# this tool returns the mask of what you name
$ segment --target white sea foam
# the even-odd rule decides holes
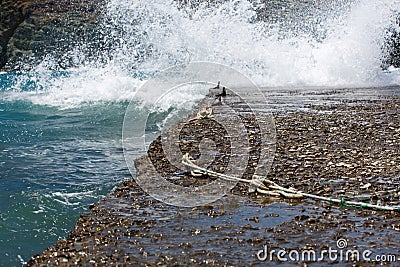
[[[127,74],[105,68],[82,68],[78,69],[70,70],[68,76],[64,76],[52,77],[49,71],[38,72],[35,76],[23,76],[18,78],[11,91],[7,92],[4,97],[10,100],[28,100],[35,104],[54,106],[62,108],[75,108],[85,103],[102,102],[113,102],[128,101],[132,99],[137,88],[143,82],[138,79],[134,78]],[[28,82],[33,83],[36,90],[20,90],[26,86]]]
[[[250,77],[258,86],[277,87],[325,86],[333,87],[385,86],[395,84],[400,84],[399,71],[392,67],[384,72],[381,67],[384,55],[382,50],[388,28],[395,26],[395,15],[400,12],[400,0],[364,1],[310,1],[307,7],[301,6],[301,1],[288,1],[281,7],[266,7],[272,12],[267,19],[258,19],[256,9],[263,8],[267,3],[234,0],[214,3],[207,1],[193,8],[182,6],[171,0],[108,0],[104,30],[110,51],[101,51],[111,56],[108,64],[98,68],[99,64],[88,65],[71,70],[69,77],[49,78],[46,68],[49,64],[43,63],[39,69],[40,75],[33,81],[39,89],[30,92],[18,91],[19,87],[7,96],[16,99],[26,99],[38,104],[57,106],[63,108],[77,107],[83,103],[106,101],[125,101],[132,98],[141,81],[132,77],[132,70],[150,73],[178,64],[193,61],[210,61],[228,65]],[[72,48],[75,53],[79,55],[79,48]]]
[[[45,194],[43,195],[51,199],[64,205],[72,206],[76,206],[80,205],[82,200],[86,198],[90,198],[94,196],[93,191],[86,191],[82,192],[75,192],[71,193],[65,192],[52,192],[49,194]]]

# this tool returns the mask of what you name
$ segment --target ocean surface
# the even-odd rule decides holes
[[[65,70],[53,70],[55,58],[47,58],[30,72],[0,72],[0,266],[19,266],[33,255],[41,252],[59,239],[66,238],[78,219],[80,213],[87,210],[89,204],[95,202],[112,191],[120,181],[131,177],[123,155],[121,133],[125,111],[130,101],[137,101],[139,117],[140,110],[148,108],[145,94],[138,100],[134,94],[142,84],[165,68],[193,61],[210,61],[230,66],[253,80],[258,86],[267,88],[324,88],[386,87],[400,84],[400,70],[390,66],[382,71],[382,64],[385,54],[384,44],[388,34],[387,29],[400,30],[395,22],[400,10],[400,1],[292,1],[271,1],[270,5],[257,1],[235,1],[200,3],[193,1],[194,7],[180,5],[172,1],[108,0],[104,25],[109,49],[97,51],[101,58],[98,63],[91,57],[85,60],[80,46],[71,48],[71,54],[79,58],[75,67]],[[203,96],[202,92],[180,92],[178,97],[171,94],[163,97],[162,104],[153,113],[162,114],[149,125],[149,132],[161,132],[165,117],[180,109],[188,111]]]

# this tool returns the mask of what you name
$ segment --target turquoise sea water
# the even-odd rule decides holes
[[[124,77],[128,82],[118,82],[119,78],[114,75],[109,76],[111,83],[97,76],[82,79],[82,72],[75,76],[71,73],[63,72],[51,72],[44,75],[33,72],[29,73],[11,73],[0,73],[0,247],[0,266],[22,264],[35,254],[40,253],[60,239],[64,239],[73,228],[80,214],[86,210],[90,204],[109,194],[120,181],[132,177],[124,159],[122,143],[122,128],[125,112],[138,84],[147,76],[140,72]],[[166,117],[176,111],[181,112],[180,117],[184,116],[191,105],[187,106],[188,99],[183,99],[185,107],[178,110],[172,102],[176,103],[175,97],[166,98],[165,108],[149,114],[145,131],[152,136],[148,141],[159,135],[160,127]],[[145,106],[134,100],[137,105],[135,116],[147,115]],[[196,94],[197,99],[204,97]],[[189,94],[192,99],[194,95]]]
[[[88,204],[93,202],[110,192],[117,182],[130,176],[123,157],[121,142],[121,128],[127,102],[109,103],[101,103],[65,110],[20,100],[14,101],[5,100],[0,97],[0,262],[0,266],[14,265],[23,260],[28,260],[34,253],[39,253],[61,238],[65,238],[74,225],[80,213],[87,209]],[[6,82],[2,81],[0,77],[2,87]]]

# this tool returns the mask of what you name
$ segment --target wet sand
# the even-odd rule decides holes
[[[51,265],[120,266],[124,264],[135,266],[179,266],[183,265],[236,266],[258,266],[273,265],[280,262],[275,251],[272,259],[260,260],[256,255],[263,256],[265,245],[268,252],[281,250],[316,251],[318,258],[322,250],[337,249],[336,258],[325,255],[321,261],[293,261],[286,255],[287,262],[281,262],[281,266],[319,266],[333,263],[339,266],[380,265],[362,260],[361,254],[368,249],[373,253],[368,257],[374,259],[376,255],[397,255],[397,265],[400,259],[400,213],[362,209],[306,199],[290,199],[270,197],[255,193],[249,193],[245,184],[238,184],[228,195],[217,201],[205,206],[189,208],[169,206],[149,196],[131,179],[120,184],[114,192],[104,199],[90,206],[90,210],[82,215],[68,238],[60,241],[29,261],[27,266],[44,266]],[[293,187],[309,193],[352,200],[396,206],[400,206],[400,88],[349,89],[323,89],[319,88],[293,89],[262,89],[269,102],[269,110],[273,113],[276,127],[276,152],[268,178],[286,187]],[[164,162],[163,153],[157,153],[160,144],[155,141],[148,152],[156,162]],[[354,262],[355,256],[350,259],[340,259],[339,251],[345,253],[349,250],[357,250],[360,254],[360,261]],[[189,176],[177,182],[195,184],[196,180]],[[341,249],[336,246],[339,239],[345,239],[348,245]],[[145,175],[146,170],[137,169],[138,175]],[[385,264],[396,266],[386,260]]]

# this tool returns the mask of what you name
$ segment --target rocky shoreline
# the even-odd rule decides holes
[[[209,205],[191,208],[169,206],[149,196],[131,179],[121,183],[113,193],[104,199],[90,206],[90,210],[82,215],[68,238],[60,241],[29,261],[27,266],[46,266],[50,265],[117,266],[123,265],[200,266],[260,266],[272,261],[278,263],[276,255],[265,261],[259,259],[256,253],[264,253],[265,249],[310,250],[320,252],[329,248],[338,249],[337,240],[343,240],[347,242],[343,250],[372,251],[374,255],[380,254],[400,256],[400,250],[398,244],[400,235],[399,212],[388,212],[363,209],[304,199],[288,199],[269,197],[255,193],[249,193],[246,186],[239,184],[225,197]],[[317,93],[324,102],[304,103],[300,107],[288,108],[282,100],[290,95],[295,98],[305,93],[300,91],[276,92],[271,103],[276,125],[277,135],[276,154],[268,178],[286,187],[291,187],[323,196],[331,196],[352,200],[396,206],[400,206],[400,119],[399,115],[400,101],[399,87],[387,92],[377,87],[377,97],[370,97],[366,89],[365,97],[351,98],[345,96],[351,89],[344,91],[333,90]],[[343,260],[325,257],[319,262],[311,261],[287,261],[285,266],[291,266],[333,263],[342,266],[351,265],[355,266],[376,265],[380,263],[356,259],[354,254],[351,259]],[[163,162],[163,155],[155,152],[160,144],[155,141],[148,152],[157,162]],[[314,93],[308,92],[306,96],[311,100]],[[138,175],[144,170],[137,169]],[[387,261],[382,264],[393,264]]]

